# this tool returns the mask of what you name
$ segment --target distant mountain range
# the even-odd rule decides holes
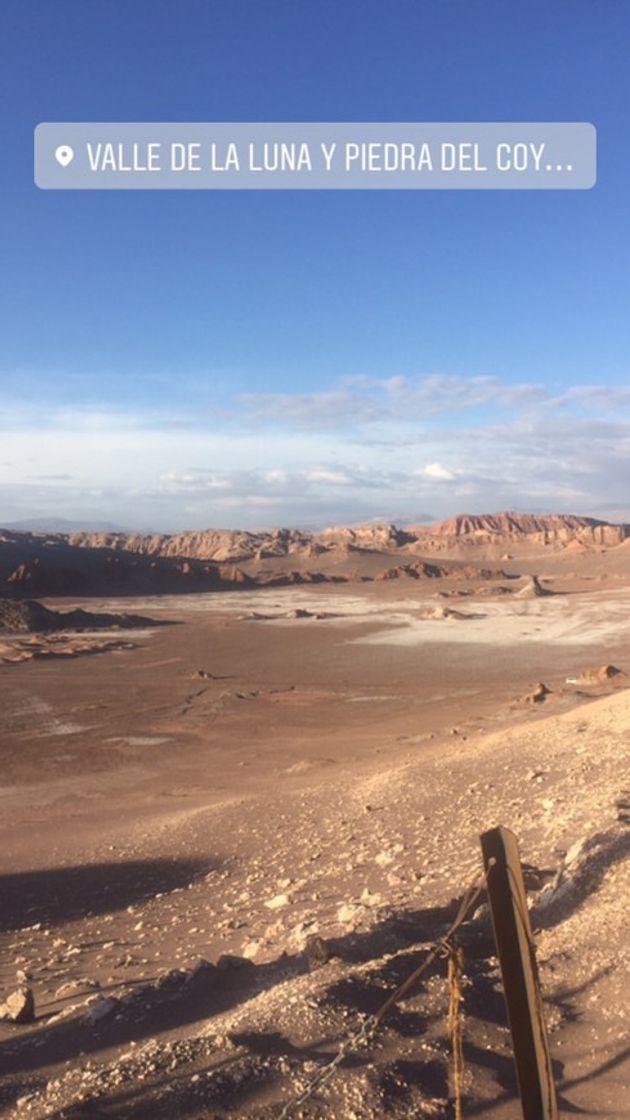
[[[403,552],[429,556],[485,548],[494,551],[514,546],[537,546],[563,548],[570,544],[611,547],[630,537],[630,526],[568,514],[539,515],[501,512],[496,514],[462,515],[431,524],[412,525],[400,528],[390,523],[370,523],[358,526],[329,528],[319,532],[286,528],[258,532],[211,529],[170,534],[70,533],[69,542],[80,547],[94,547],[152,555],[232,563],[295,556],[313,557],[328,554],[346,555],[361,552],[393,554]]]
[[[42,533],[60,533],[64,534],[76,532],[103,533],[128,533],[132,531],[127,527],[105,521],[75,520],[53,517],[31,518],[2,523],[3,528],[16,531]]]
[[[27,597],[38,595],[133,594],[237,589],[245,587],[400,578],[504,578],[503,562],[566,555],[567,559],[617,550],[625,563],[630,526],[576,515],[538,515],[503,512],[494,514],[462,515],[429,525],[399,527],[389,523],[329,528],[317,533],[288,528],[257,532],[212,529],[172,534],[131,533],[115,529],[69,531],[64,519],[51,519],[47,529],[27,530],[24,522],[0,530],[0,596]]]

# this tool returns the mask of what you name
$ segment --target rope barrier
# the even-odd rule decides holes
[[[462,1015],[461,1006],[463,998],[462,985],[464,954],[461,946],[454,945],[450,953],[448,971],[449,995],[448,1029],[450,1034],[453,1058],[453,1076],[455,1120],[463,1120],[462,1103],[464,1066],[463,1049]]]

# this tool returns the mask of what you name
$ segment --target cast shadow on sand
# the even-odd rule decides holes
[[[157,859],[91,864],[13,873],[0,876],[0,895],[2,902],[0,913],[0,931],[17,930],[40,923],[53,924],[118,910],[151,898],[159,891],[164,892],[189,884],[194,878],[218,867],[219,861],[187,859]]]

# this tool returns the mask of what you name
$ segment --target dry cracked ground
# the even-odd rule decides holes
[[[170,624],[139,630],[97,656],[18,660],[0,666],[2,752],[2,993],[30,1019],[27,992],[35,1000],[33,1021],[0,1023],[0,1114],[9,1118],[193,1120],[299,1118],[454,1117],[446,961],[441,956],[385,1020],[373,1043],[348,1054],[333,1078],[302,1104],[291,1105],[350,1035],[421,961],[449,924],[465,891],[480,873],[479,833],[500,823],[517,833],[525,871],[561,1115],[625,1117],[629,1092],[627,899],[630,882],[630,697],[625,676],[591,672],[604,664],[630,670],[626,588],[575,590],[557,584],[556,595],[520,602],[474,592],[454,615],[438,610],[430,592],[380,588],[274,591],[125,601],[124,609]],[[491,930],[482,904],[458,935],[463,949],[464,1117],[514,1118],[518,1111],[511,1047]]]

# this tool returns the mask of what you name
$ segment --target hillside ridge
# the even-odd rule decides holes
[[[248,587],[387,578],[396,575],[428,576],[431,560],[440,559],[440,576],[463,576],[454,566],[478,565],[478,578],[503,578],[505,573],[496,569],[496,561],[547,556],[551,554],[580,554],[617,548],[630,538],[630,526],[571,514],[528,514],[501,512],[490,514],[463,514],[428,525],[399,527],[390,522],[331,527],[318,532],[294,528],[253,531],[212,528],[171,534],[151,534],[112,532],[23,532],[0,528],[0,586],[4,595],[17,597],[53,594],[121,594],[224,590]]]
[[[462,514],[430,524],[402,528],[389,521],[326,528],[318,532],[286,527],[256,531],[212,528],[168,534],[108,533],[78,532],[58,534],[74,546],[128,551],[144,554],[204,560],[220,563],[294,556],[312,557],[335,551],[347,553],[355,551],[392,552],[447,540],[465,543],[508,542],[530,538],[535,542],[567,544],[572,541],[610,546],[621,543],[630,536],[630,525],[572,514],[537,514],[502,511],[488,514]]]

